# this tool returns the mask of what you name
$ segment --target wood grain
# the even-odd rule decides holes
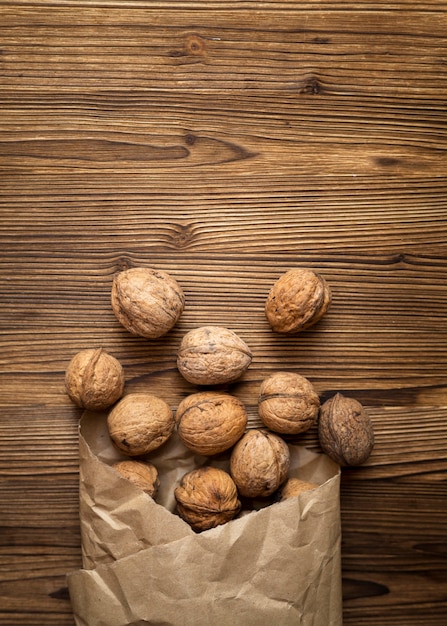
[[[260,380],[279,368],[300,372],[314,383],[323,401],[337,391],[352,395],[368,407],[376,432],[376,449],[363,467],[343,469],[341,495],[344,622],[347,626],[444,626],[447,619],[446,585],[447,437],[447,15],[445,1],[298,2],[291,0],[197,2],[193,0],[53,0],[0,0],[0,288],[2,348],[0,358],[0,623],[9,626],[73,626],[65,574],[80,567],[77,430],[80,413],[67,399],[63,384],[64,371],[73,354],[84,347],[103,346],[124,363],[127,391],[152,389],[174,406],[193,389],[175,370],[176,350],[185,331],[210,322],[225,325],[240,333],[254,352],[252,367],[230,388],[246,402],[250,426],[258,426],[257,397]],[[172,272],[186,291],[186,309],[178,325],[166,338],[150,342],[130,336],[116,321],[110,307],[110,284],[116,272],[140,264]],[[317,326],[297,336],[285,337],[270,332],[262,308],[272,281],[293,266],[317,268],[330,282],[334,296],[330,311]],[[312,429],[298,440],[312,449],[320,450],[316,430]]]

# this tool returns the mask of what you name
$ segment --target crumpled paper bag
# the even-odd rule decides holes
[[[170,626],[342,626],[339,487],[341,469],[326,456],[291,444],[291,475],[320,484],[318,488],[291,499],[252,511],[222,526],[197,534],[175,513],[174,489],[184,473],[211,460],[188,451],[175,435],[148,459],[159,468],[161,484],[157,502],[122,477],[110,465],[122,457],[111,444],[106,425],[106,415],[86,412],[80,421],[80,517],[82,540],[83,569],[67,575],[76,626],[139,626],[144,624]],[[228,458],[223,455],[211,461],[212,465],[228,470]]]

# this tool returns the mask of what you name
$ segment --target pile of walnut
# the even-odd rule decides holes
[[[75,355],[67,368],[65,380],[67,395],[80,407],[95,411],[109,409],[107,424],[111,442],[129,459],[113,465],[117,471],[152,497],[156,496],[159,483],[158,469],[147,460],[147,455],[164,444],[175,431],[184,445],[194,453],[212,458],[225,452],[229,454],[230,472],[207,465],[187,473],[175,489],[177,512],[197,533],[222,524],[236,517],[241,512],[241,499],[261,499],[274,495],[274,502],[295,496],[318,485],[289,477],[290,453],[284,435],[297,435],[316,425],[322,450],[340,465],[359,465],[369,457],[375,442],[371,420],[360,403],[338,393],[322,404],[311,382],[297,373],[281,371],[273,373],[261,382],[259,390],[258,411],[263,428],[248,428],[246,411],[243,402],[235,396],[211,387],[236,381],[252,363],[252,351],[234,331],[218,326],[205,326],[192,330],[183,336],[177,355],[177,369],[186,380],[208,390],[190,394],[181,401],[175,413],[163,399],[148,393],[124,393],[124,371],[118,360],[100,348],[83,350]],[[118,274],[114,279],[111,296],[112,308],[119,322],[132,334],[147,338],[158,338],[169,332],[181,317],[185,304],[184,293],[177,281],[164,271],[145,268],[132,268]],[[325,279],[311,269],[292,269],[280,277],[270,290],[265,303],[265,314],[273,332],[296,333],[313,325],[325,314],[331,302],[331,291]]]

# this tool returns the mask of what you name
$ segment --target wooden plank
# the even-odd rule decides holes
[[[164,369],[171,377],[181,336],[195,326],[210,323],[228,325],[243,336],[254,352],[253,364],[243,379],[253,404],[254,387],[271,367],[292,368],[311,378],[322,393],[348,388],[366,394],[364,399],[393,404],[403,402],[425,405],[445,405],[445,378],[447,333],[444,321],[447,297],[446,262],[437,258],[351,257],[302,258],[291,255],[276,257],[213,257],[206,255],[135,253],[126,255],[125,265],[147,265],[167,270],[176,277],[185,290],[187,303],[180,323],[164,341],[142,342],[128,335],[116,321],[110,306],[110,291],[113,274],[123,266],[123,257],[110,254],[69,253],[67,249],[54,256],[42,252],[40,259],[22,257],[19,272],[14,267],[15,255],[4,255],[2,287],[5,313],[10,321],[6,330],[3,356],[5,389],[4,401],[14,404],[14,397],[21,402],[33,388],[38,399],[41,376],[45,372],[46,393],[56,405],[61,403],[61,372],[66,366],[68,355],[99,341],[132,368],[128,376],[142,376]],[[279,275],[292,266],[310,266],[322,271],[333,288],[333,305],[318,327],[296,336],[286,337],[271,333],[263,309],[269,288]],[[26,376],[26,387],[15,389],[15,376]],[[216,296],[225,300],[225,307],[215,307]],[[26,358],[20,348],[25,335],[27,339]],[[175,381],[184,392],[184,385],[177,376]]]
[[[47,92],[41,100],[30,96],[3,97],[5,116],[2,125],[0,164],[4,172],[2,180],[2,236],[17,238],[31,246],[48,240],[48,232],[70,241],[70,245],[83,247],[87,240],[95,244],[97,229],[124,247],[130,239],[142,245],[173,250],[269,250],[367,250],[424,251],[426,246],[445,245],[445,107],[433,107],[420,100],[389,99],[386,103],[361,99],[347,109],[343,98],[323,97],[316,108],[313,96],[218,97],[182,96],[181,103],[170,92],[159,92],[152,99],[142,93],[110,98],[100,93],[79,105],[75,94],[54,96]],[[27,210],[30,193],[40,220]],[[272,242],[270,232],[274,227],[278,234]]]
[[[163,250],[256,252],[269,251],[283,254],[295,250],[299,253],[338,251],[350,253],[379,251],[383,253],[427,254],[427,244],[435,255],[445,251],[446,234],[444,201],[446,188],[442,177],[420,178],[400,182],[393,176],[386,180],[379,177],[368,184],[354,177],[334,190],[330,177],[326,180],[318,175],[315,179],[294,175],[267,174],[264,194],[259,197],[253,175],[214,177],[210,174],[184,176],[174,175],[160,177],[155,174],[114,178],[112,188],[108,172],[92,177],[65,176],[63,186],[60,175],[39,174],[28,177],[19,168],[13,176],[21,174],[21,188],[5,193],[1,236],[3,242],[13,239],[26,243],[28,249],[44,249],[50,234],[60,243],[81,250],[87,245],[98,245],[98,229],[104,243],[108,240],[125,255],[129,243],[157,251]],[[30,192],[35,200],[35,209],[31,215],[27,209]],[[273,240],[270,235],[272,228],[278,233]],[[39,191],[45,184],[48,191]],[[34,211],[40,211],[38,220]]]
[[[49,14],[42,13],[40,5],[2,8],[4,46],[1,90],[42,87],[63,90],[75,88],[84,92],[98,88],[110,90],[128,88],[222,91],[256,91],[268,89],[317,93],[388,95],[397,93],[401,96],[417,93],[433,100],[443,98],[446,15],[440,2],[425,3],[426,10],[402,3],[396,6],[399,26],[389,18],[390,10],[382,6],[358,3],[353,11],[330,4],[310,3],[302,8],[293,3],[270,4],[271,9],[231,8],[221,5],[213,11],[179,5],[141,5],[135,11],[86,3],[80,12],[78,6],[53,6]]]
[[[6,501],[11,501],[11,494],[18,493],[14,501],[20,502],[20,510],[6,509],[1,522],[4,526],[20,517],[21,524],[36,525],[34,517],[40,518],[44,499],[49,501],[48,508],[50,512],[55,505],[52,498],[58,498],[61,488],[58,482],[53,479],[54,474],[61,475],[61,480],[77,488],[76,479],[78,467],[77,454],[77,420],[80,416],[80,410],[62,405],[60,409],[46,410],[41,419],[35,416],[26,417],[20,409],[14,409],[16,419],[4,419],[0,444],[0,470],[1,474],[0,491]],[[419,408],[397,407],[378,407],[364,402],[373,422],[376,435],[375,449],[361,469],[347,468],[343,472],[353,480],[366,480],[404,476],[411,476],[422,480],[427,472],[442,472],[447,470],[447,451],[445,446],[447,427],[445,421],[446,407],[428,407]],[[159,371],[150,376],[141,375],[133,379],[127,380],[126,393],[150,390],[164,399],[175,409],[182,397],[195,390],[184,385],[183,393],[175,384],[174,372],[164,373]],[[230,390],[244,402],[249,416],[249,427],[258,427],[262,425],[257,413],[256,394],[250,394],[245,385],[237,385]],[[300,444],[321,453],[316,427],[301,436],[285,437],[289,441]],[[77,499],[66,495],[62,501],[69,511],[76,509]],[[32,476],[39,483],[32,488],[32,494],[21,487],[28,484]],[[15,433],[17,421],[26,434],[19,438]],[[362,392],[348,393],[362,401]],[[321,396],[322,401],[330,394]],[[9,410],[3,409],[6,416]]]

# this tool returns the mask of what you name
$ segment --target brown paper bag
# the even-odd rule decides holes
[[[161,484],[157,502],[119,475],[110,465],[121,458],[111,444],[106,425],[106,416],[85,412],[80,423],[80,510],[84,569],[70,574],[68,582],[76,624],[80,626],[134,626],[146,624],[162,626],[342,626],[340,544],[339,467],[324,455],[314,453],[302,447],[291,445],[291,475],[320,484],[318,488],[286,501],[252,511],[222,526],[197,534],[175,513],[174,489],[185,472],[211,461],[187,450],[175,436],[149,458],[159,469]],[[213,465],[228,469],[228,459],[212,460]]]

